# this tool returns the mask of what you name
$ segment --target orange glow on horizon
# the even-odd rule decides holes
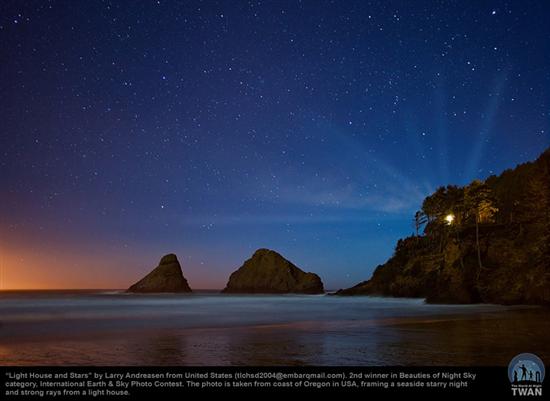
[[[4,246],[0,250],[0,290],[34,290],[79,289],[125,289],[140,279],[157,265],[158,260],[141,258],[130,253],[122,254],[120,252],[91,254],[82,252],[32,247],[25,249],[15,248],[8,250]],[[224,288],[226,278],[224,274],[220,277],[205,273],[204,268],[196,269],[182,262],[182,268],[185,276],[193,289],[209,289]]]
[[[93,265],[97,266],[101,261],[93,257],[83,261],[75,255],[63,254],[54,251],[33,249],[25,252],[7,252],[3,250],[0,265],[0,290],[50,289],[103,288],[117,288],[117,284],[122,285],[121,277],[117,277],[113,280],[108,280],[95,274]]]

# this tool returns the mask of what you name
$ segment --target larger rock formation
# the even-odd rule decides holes
[[[279,294],[286,293],[319,294],[324,292],[323,284],[319,276],[313,273],[306,273],[276,252],[266,249],[260,249],[236,271],[232,273],[226,287],[223,291],[225,293],[275,293]]]
[[[162,257],[158,266],[142,279],[130,287],[127,291],[137,293],[149,293],[172,292],[190,292],[192,291],[183,275],[181,267],[176,255],[174,254],[169,254]]]
[[[405,297],[421,297],[433,303],[550,304],[550,148],[534,162],[522,164],[497,176],[491,176],[483,182],[477,180],[465,187],[446,186],[439,189],[423,201],[422,210],[415,215],[418,225],[426,224],[424,232],[398,241],[394,255],[385,263],[377,267],[371,279],[350,288],[338,291],[336,295],[375,295]]]

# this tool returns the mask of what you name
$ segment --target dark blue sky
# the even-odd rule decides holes
[[[382,1],[378,2],[264,1],[179,2],[161,1],[5,1],[0,4],[0,167],[2,282],[4,288],[39,287],[125,287],[155,265],[163,253],[177,252],[192,288],[224,287],[228,275],[258,247],[274,248],[306,270],[318,272],[328,288],[347,286],[369,277],[374,267],[389,257],[397,239],[412,233],[412,217],[426,195],[442,184],[464,184],[534,158],[550,144],[550,2],[540,1]]]

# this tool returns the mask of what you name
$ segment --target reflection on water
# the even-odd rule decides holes
[[[225,335],[227,363],[231,365],[285,365],[290,366],[311,364],[311,358],[324,353],[324,336],[311,332],[300,330],[286,330],[282,328],[276,329],[269,328],[255,328],[242,333],[234,339],[231,335]]]
[[[488,305],[464,306],[425,305],[421,300],[402,300],[360,297],[347,298],[316,296],[228,296],[211,294],[147,296],[131,296],[120,294],[26,292],[28,293],[0,293],[0,364],[9,365],[338,365],[505,365],[518,353],[533,352],[546,361],[550,361],[550,346],[546,339],[550,333],[550,311],[542,308],[525,308]]]

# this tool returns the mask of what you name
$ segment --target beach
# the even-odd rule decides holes
[[[191,294],[155,294],[145,295],[127,294],[121,291],[90,290],[86,291],[5,291],[0,293],[0,364],[19,366],[60,365],[83,365],[226,366],[337,365],[421,366],[506,366],[516,354],[531,351],[544,360],[550,360],[550,345],[546,340],[550,330],[550,310],[541,307],[485,305],[430,305],[419,299],[364,297],[339,297],[320,295],[224,295],[210,291],[197,291]]]

